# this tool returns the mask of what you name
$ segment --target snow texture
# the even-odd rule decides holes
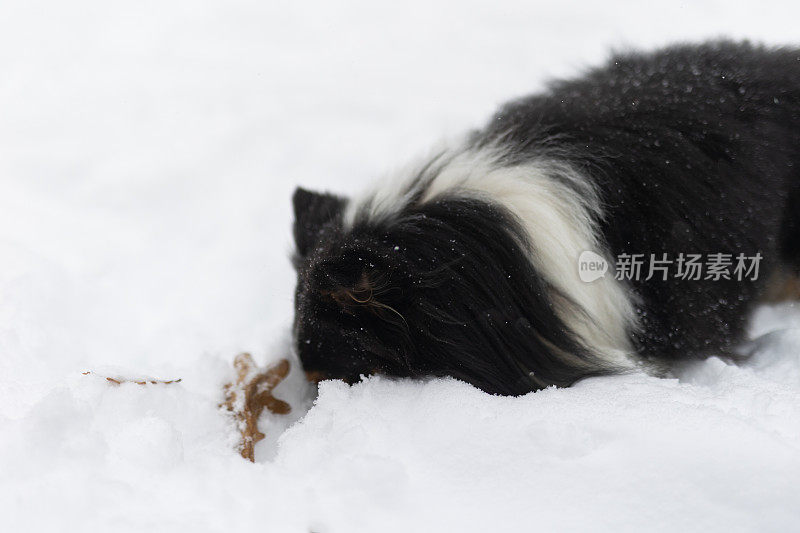
[[[800,4],[771,2],[554,2],[550,3],[406,2],[318,2],[29,0],[0,2],[0,514],[3,531],[368,531],[797,531],[800,523],[800,306],[762,308],[753,319],[754,359],[741,368],[713,359],[684,368],[676,380],[636,375],[587,380],[570,389],[549,389],[518,398],[492,397],[453,379],[407,382],[374,377],[354,386],[325,381],[315,402],[297,367],[275,393],[295,406],[291,417],[266,416],[254,465],[235,452],[236,428],[218,407],[234,354],[247,349],[262,365],[288,355],[293,283],[289,261],[290,193],[296,184],[351,194],[441,138],[482,122],[497,103],[539,88],[549,76],[568,75],[603,59],[611,47],[648,46],[722,35],[782,43],[796,41]],[[183,378],[173,385],[108,384],[103,375]]]

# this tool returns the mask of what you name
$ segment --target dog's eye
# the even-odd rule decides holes
[[[369,287],[364,288],[357,288],[347,292],[348,297],[357,303],[362,304],[368,303],[372,300],[373,296],[373,290]]]
[[[323,295],[332,299],[338,304],[342,306],[357,305],[359,304],[364,305],[370,303],[373,298],[373,292],[371,288],[364,288],[360,287],[352,289],[342,287],[331,291],[323,291]]]
[[[362,275],[358,282],[353,285],[355,286],[347,287],[341,286],[331,290],[322,291],[322,295],[331,299],[344,308],[356,305],[365,305],[369,304],[373,301],[374,291],[373,287],[366,275]]]

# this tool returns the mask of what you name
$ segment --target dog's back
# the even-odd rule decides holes
[[[629,280],[641,302],[637,309],[641,322],[636,344],[648,355],[674,357],[718,350],[737,340],[748,308],[764,291],[764,285],[779,266],[797,272],[800,266],[800,49],[770,49],[746,43],[717,42],[696,46],[676,46],[653,53],[620,55],[579,79],[554,83],[548,93],[520,100],[503,107],[478,138],[483,143],[504,142],[524,158],[549,144],[554,144],[577,166],[584,168],[601,192],[605,215],[601,225],[603,237],[614,257],[624,254],[665,254],[674,261],[682,254],[762,254],[762,275],[755,280],[702,280],[691,282],[672,277],[665,281],[635,279]]]

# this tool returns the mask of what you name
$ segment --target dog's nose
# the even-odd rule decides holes
[[[305,373],[308,381],[313,383],[317,383],[321,381],[326,379],[323,373],[318,371],[306,371]]]

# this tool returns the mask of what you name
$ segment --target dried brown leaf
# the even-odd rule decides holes
[[[254,463],[254,445],[261,440],[266,436],[258,428],[258,419],[265,408],[275,414],[288,414],[291,410],[291,406],[286,402],[275,398],[272,391],[288,374],[290,370],[290,362],[284,358],[262,371],[258,369],[250,354],[242,353],[235,358],[233,365],[236,371],[236,381],[224,385],[225,399],[221,406],[225,407],[234,417],[239,426],[241,437],[239,449],[242,456]]]

